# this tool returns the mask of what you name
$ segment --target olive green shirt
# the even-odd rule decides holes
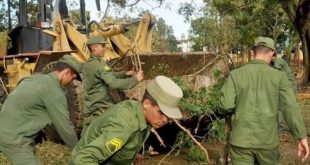
[[[70,164],[81,165],[103,164],[124,165],[130,165],[133,161],[137,152],[141,149],[142,145],[149,136],[151,127],[145,120],[143,108],[141,102],[137,101],[127,100],[110,107],[107,111],[95,119],[94,119],[81,138],[78,144],[73,150]]]
[[[288,65],[286,61],[281,58],[275,58],[273,62],[272,68],[273,66],[276,69],[283,71],[287,75],[288,79],[290,82],[295,95],[297,94],[297,86],[294,74],[291,69],[289,65]]]
[[[69,119],[69,115],[66,94],[64,90],[61,86],[54,73],[48,74],[36,74],[23,79],[12,93],[7,98],[4,103],[0,112],[0,146],[14,146],[19,147],[31,144],[34,144],[34,140],[39,132],[46,126],[53,124],[60,136],[68,146],[68,147],[72,149],[78,141],[74,128],[74,127]]]
[[[126,90],[131,88],[138,84],[138,80],[134,77],[130,77],[126,78],[126,72],[112,72],[111,68],[107,64],[104,60],[98,57],[91,55],[90,57],[84,65],[82,70],[83,76],[83,82],[85,91],[84,98],[84,114],[88,114],[99,108],[103,107],[107,107],[113,104],[112,99],[109,88],[116,89]]]
[[[261,148],[270,149],[279,145],[278,128],[278,115],[279,111],[282,111],[284,118],[288,125],[295,139],[306,138],[306,129],[301,114],[299,105],[298,105],[290,83],[285,73],[271,67],[267,63],[262,60],[253,60],[247,64],[231,72],[227,80],[221,90],[220,105],[222,112],[234,112],[234,116],[232,122],[232,129],[230,139],[231,144],[239,147],[252,148]]]

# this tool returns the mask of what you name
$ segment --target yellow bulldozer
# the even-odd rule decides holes
[[[9,22],[9,32],[0,32],[0,103],[3,103],[7,95],[13,90],[20,79],[40,71],[49,63],[57,60],[65,54],[70,54],[83,63],[89,58],[90,54],[86,44],[87,35],[101,35],[108,41],[107,48],[104,58],[112,68],[119,70],[129,68],[142,69],[148,79],[155,75],[154,68],[159,65],[165,72],[167,76],[178,76],[189,75],[189,81],[195,81],[193,76],[211,74],[210,70],[217,68],[227,73],[227,63],[214,54],[202,52],[191,52],[187,53],[177,52],[173,53],[169,52],[152,52],[152,30],[156,21],[155,17],[151,14],[147,14],[142,17],[140,21],[128,24],[112,23],[104,24],[100,22],[92,21],[86,26],[85,15],[81,15],[82,18],[83,28],[79,28],[67,18],[68,13],[65,11],[52,11],[53,7],[50,1],[42,0],[38,0],[38,14],[35,20],[31,22],[27,15],[27,0],[19,0],[18,25],[12,29]],[[83,90],[81,86],[81,82],[76,81],[68,87],[68,102],[71,120],[75,125],[78,135],[82,128],[82,114],[83,107],[80,103],[82,102]],[[124,34],[132,24],[139,24],[134,39],[127,38]],[[86,9],[82,7],[81,11]],[[59,0],[60,4],[64,4]],[[9,9],[11,4],[8,4]],[[64,7],[57,7],[60,9]]]
[[[109,61],[116,64],[121,59],[126,56],[133,56],[137,57],[138,53],[147,52],[151,52],[152,44],[152,29],[155,22],[155,17],[150,14],[144,15],[139,22],[134,22],[139,24],[134,41],[132,41],[123,35],[128,29],[129,24],[115,24],[110,22],[106,25],[99,22],[93,21],[82,29],[78,29],[74,23],[65,16],[69,14],[62,11],[51,11],[52,5],[50,1],[42,0],[38,0],[38,14],[37,19],[32,22],[27,17],[28,10],[27,5],[27,0],[19,0],[19,6],[18,25],[8,32],[1,32],[0,52],[0,72],[1,98],[0,102],[3,103],[7,95],[13,90],[20,79],[37,72],[41,72],[46,64],[57,60],[65,54],[70,54],[83,63],[89,58],[90,54],[89,50],[86,44],[87,38],[86,32],[88,27],[93,28],[89,35],[100,35],[107,39],[107,49],[104,56],[104,60]],[[68,98],[71,115],[78,132],[80,132],[82,123],[77,121],[82,121],[82,105],[76,104],[81,102],[80,91],[70,91],[70,89],[77,90],[76,86],[81,87],[80,82],[75,82],[69,90]],[[66,5],[60,0],[58,5]],[[58,6],[58,9],[65,8]],[[54,18],[50,18],[51,14]],[[137,58],[133,59],[137,62]]]
[[[82,62],[86,61],[90,55],[89,51],[86,44],[87,36],[84,34],[86,29],[77,29],[75,24],[73,24],[71,20],[63,21],[62,15],[55,11],[48,15],[54,15],[53,22],[48,22],[49,18],[46,17],[46,6],[49,5],[49,1],[40,0],[38,5],[40,14],[42,18],[33,22],[29,22],[27,16],[27,0],[20,0],[19,7],[19,24],[9,32],[2,32],[0,36],[1,42],[0,47],[1,65],[8,77],[8,92],[12,91],[20,78],[27,76],[35,72],[39,72],[46,63],[54,61],[64,54],[69,53]],[[105,54],[104,59],[108,61],[118,58],[135,54],[137,52],[151,52],[152,42],[152,27],[155,22],[155,17],[147,14],[143,16],[140,22],[135,41],[133,42],[123,35],[127,29],[128,24],[114,24],[106,26],[93,20],[90,24],[96,25],[91,35],[101,35],[106,38],[108,43],[107,46],[108,48]]]

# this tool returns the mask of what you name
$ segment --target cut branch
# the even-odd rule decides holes
[[[209,158],[209,156],[208,152],[201,144],[201,143],[196,140],[190,132],[189,130],[184,127],[175,119],[173,119],[173,120],[180,129],[188,134],[188,136],[192,139],[194,143],[204,151],[208,164],[212,163],[211,162]]]
[[[194,130],[194,134],[197,134],[198,130],[200,126],[200,123],[203,118],[205,115],[201,115],[198,120],[196,127]]]
[[[151,128],[151,132],[154,133],[154,134],[160,143],[160,146],[164,146],[166,149],[166,147],[163,140],[156,130],[153,128]]]
[[[186,75],[189,77],[195,76],[200,73],[213,64],[222,56],[218,56],[215,58],[210,62],[202,68],[196,72],[190,75]]]
[[[176,146],[176,143],[171,150],[172,151],[168,151],[170,152],[164,156],[159,162],[158,165],[161,165],[164,160],[175,150]]]

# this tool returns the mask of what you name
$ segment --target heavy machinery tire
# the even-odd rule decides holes
[[[84,92],[83,86],[81,81],[75,80],[67,87],[67,97],[68,107],[70,118],[74,126],[78,137],[79,137],[83,127],[83,90]]]

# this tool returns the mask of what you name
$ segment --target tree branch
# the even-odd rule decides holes
[[[209,164],[211,163],[208,152],[201,144],[201,143],[196,140],[190,132],[189,130],[184,127],[175,119],[173,119],[173,120],[179,128],[183,131],[188,134],[188,136],[192,139],[194,143],[204,151],[208,164]]]
[[[297,4],[294,4],[292,1],[288,0],[279,0],[283,9],[287,15],[289,19],[290,19],[293,24],[295,21],[296,14]]]
[[[166,147],[163,140],[156,130],[153,128],[151,128],[151,131],[156,137],[160,143],[160,146],[164,146],[166,149]]]
[[[110,0],[107,0],[107,6],[105,10],[105,12],[103,18],[105,18],[107,14],[108,9],[110,6]]]
[[[160,0],[160,2],[158,6],[154,7],[145,0],[143,0],[143,2],[150,6],[152,9],[152,10],[158,8],[160,8],[163,3],[164,0]]]
[[[137,1],[129,5],[126,5],[126,7],[131,7],[139,3],[141,0],[135,0]]]
[[[164,160],[176,149],[176,143],[169,152],[169,153],[164,156],[159,162],[158,165],[161,165]]]

